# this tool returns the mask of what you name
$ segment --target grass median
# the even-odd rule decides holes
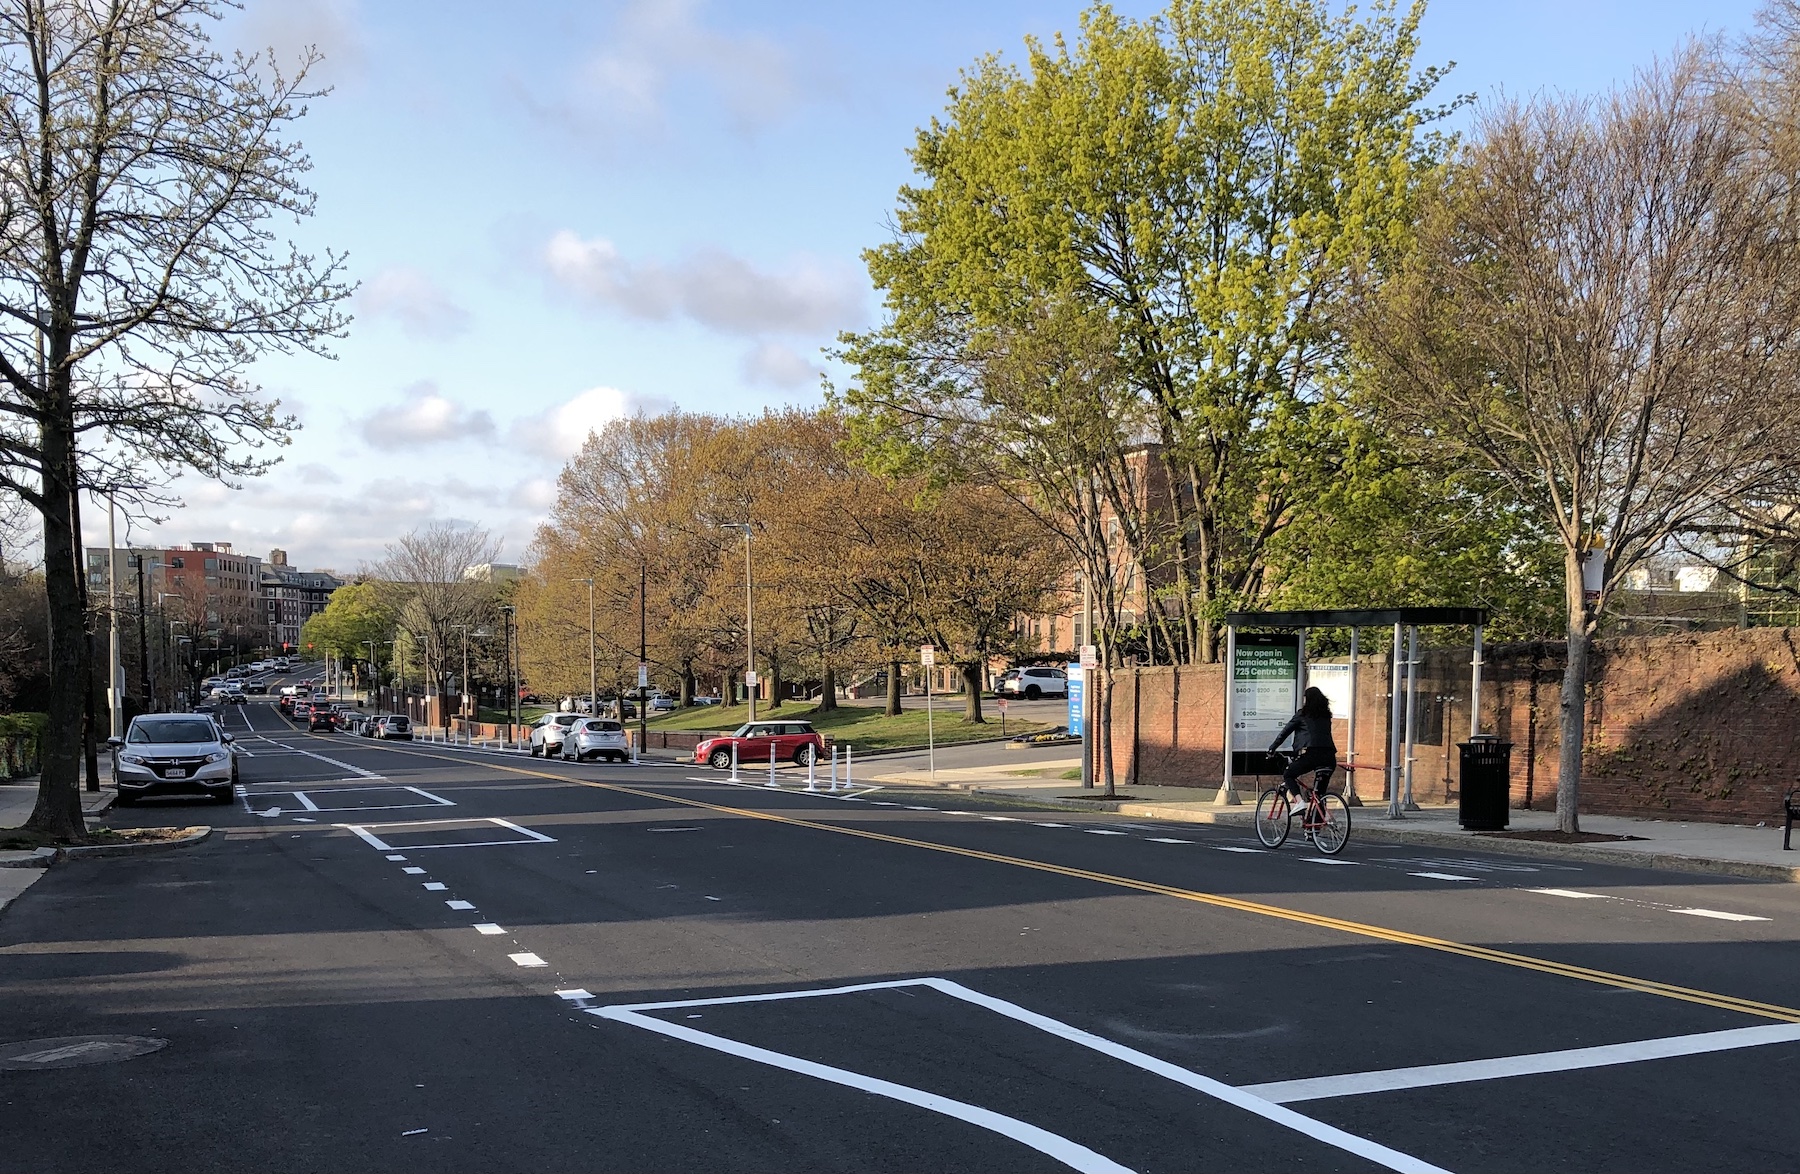
[[[789,702],[774,710],[763,704],[758,706],[758,720],[803,720],[835,742],[849,744],[860,750],[891,750],[924,747],[927,743],[927,713],[923,710],[908,710],[890,718],[880,706],[840,705],[834,710],[820,713],[813,703]],[[937,746],[990,740],[1045,729],[1044,724],[1008,719],[1004,732],[996,714],[980,725],[965,722],[960,713],[937,711],[932,715],[932,732]],[[665,731],[731,732],[749,719],[746,706],[695,707],[651,718],[650,727]]]

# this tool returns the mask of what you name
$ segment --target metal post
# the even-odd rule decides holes
[[[122,688],[121,637],[118,615],[118,595],[116,579],[116,503],[113,497],[108,495],[108,572],[110,652],[108,699],[111,713],[111,737],[122,737],[124,730]]]
[[[1401,748],[1402,664],[1404,656],[1403,624],[1395,623],[1393,631],[1393,642],[1391,656],[1392,677],[1388,721],[1388,752],[1385,773],[1387,783],[1388,819],[1403,819],[1400,795]]]
[[[816,772],[817,754],[816,749],[808,756],[807,767],[807,792],[817,792],[816,781]]]
[[[1352,627],[1350,637],[1349,699],[1348,730],[1347,772],[1345,800],[1348,806],[1362,806],[1356,790],[1357,724],[1359,637],[1360,628]]]
[[[753,677],[755,673],[753,611],[753,582],[751,544],[751,526],[746,522],[742,527],[745,539],[746,577],[746,626],[747,670]],[[747,721],[756,721],[756,689],[760,687],[760,680],[754,687],[746,681]]]
[[[1082,705],[1081,728],[1078,733],[1081,740],[1081,784],[1084,789],[1095,788],[1094,753],[1093,738],[1089,736],[1093,727],[1089,719],[1094,700],[1091,685],[1091,674],[1081,654],[1086,645],[1095,643],[1093,636],[1092,572],[1083,572],[1083,607],[1084,627],[1083,638],[1076,651],[1081,663],[1079,670],[1082,690]]]
[[[1483,626],[1477,623],[1474,627],[1472,662],[1472,676],[1470,702],[1470,735],[1472,739],[1480,736],[1481,730],[1480,713],[1481,688],[1484,662],[1483,639]]]
[[[143,705],[147,711],[153,711],[152,687],[147,638],[146,595],[144,579],[145,567],[141,553],[136,559],[136,578],[137,582],[140,665],[140,675],[143,692]]]
[[[740,781],[739,776],[739,749],[738,744],[734,741],[731,747],[731,770],[730,781],[735,782]]]
[[[1241,801],[1234,787],[1233,776],[1233,730],[1235,715],[1235,627],[1229,624],[1226,628],[1226,652],[1224,682],[1224,728],[1223,732],[1224,760],[1222,785],[1215,798],[1215,806],[1239,805]]]
[[[852,788],[852,747],[846,743],[845,749],[843,786],[846,791]]]
[[[779,786],[776,775],[777,757],[777,742],[771,738],[770,745],[769,770],[769,779],[765,786],[774,788]]]
[[[928,745],[928,775],[931,782],[935,786],[935,759],[934,732],[932,708],[932,678],[934,670],[934,665],[928,665],[924,668],[927,702]],[[1085,712],[1085,696],[1084,698],[1084,714]]]
[[[640,643],[638,705],[639,731],[640,741],[647,743],[647,562],[640,561]]]
[[[1413,778],[1414,774],[1418,657],[1417,649],[1418,637],[1418,627],[1414,625],[1409,628],[1407,658],[1405,744],[1404,763],[1404,789],[1403,808],[1408,811],[1421,810],[1414,800]]]

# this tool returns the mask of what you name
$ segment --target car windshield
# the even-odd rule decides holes
[[[212,742],[217,738],[211,722],[188,719],[140,719],[133,722],[127,740],[132,743],[149,743],[172,744]]]

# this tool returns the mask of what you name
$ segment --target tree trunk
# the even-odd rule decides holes
[[[985,724],[982,707],[981,670],[981,662],[969,662],[958,666],[963,680],[966,695],[965,722],[973,724]]]
[[[734,671],[725,675],[723,690],[723,705],[734,706],[740,704],[739,689],[739,675]]]
[[[693,706],[696,687],[695,675],[691,663],[684,663],[681,669],[679,681],[679,704],[681,708],[687,708]]]
[[[1558,830],[1565,833],[1579,833],[1578,803],[1585,734],[1585,706],[1590,638],[1583,589],[1582,567],[1578,555],[1570,551],[1566,559],[1566,594],[1568,621],[1566,662],[1560,699],[1559,754],[1556,807]]]
[[[75,472],[74,433],[68,421],[66,394],[51,406],[41,430],[42,460],[40,481],[44,497],[41,511],[50,647],[50,678],[39,790],[35,806],[26,826],[30,831],[57,841],[78,842],[86,837],[79,788],[83,742],[84,706],[91,668],[75,548],[79,540],[74,531]]]
[[[891,717],[900,715],[902,711],[900,675],[902,666],[900,661],[894,660],[887,664],[887,700],[884,714]]]
[[[769,677],[769,699],[767,707],[771,711],[781,708],[783,701],[783,682],[779,662],[771,660]]]
[[[820,696],[816,711],[822,713],[834,712],[839,708],[835,697],[836,689],[835,668],[827,664],[823,670],[821,681],[821,689]]]
[[[1099,753],[1106,797],[1111,799],[1115,794],[1115,771],[1111,735],[1113,700],[1113,673],[1110,667],[1111,658],[1108,654],[1099,673],[1100,695],[1100,706],[1094,726],[1095,748]]]

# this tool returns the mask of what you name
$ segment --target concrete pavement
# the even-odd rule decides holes
[[[779,789],[731,785],[693,767],[567,765],[445,749],[296,734],[250,708],[242,803],[205,811],[222,832],[189,853],[59,866],[0,920],[0,1065],[8,1042],[113,1034],[168,1041],[153,1054],[86,1068],[6,1072],[9,1164],[33,1170],[289,1169],[1584,1170],[1784,1169],[1800,1146],[1787,1072],[1800,1056],[1800,1010],[1792,1006],[1797,917],[1788,887],[1611,864],[1528,861],[1482,849],[1424,852],[1363,828],[1340,858],[1260,849],[1242,827],[1174,824],[1091,811],[1026,811],[1013,799],[903,787],[808,796],[790,770]],[[171,823],[190,808],[176,799],[115,813],[114,822]]]

